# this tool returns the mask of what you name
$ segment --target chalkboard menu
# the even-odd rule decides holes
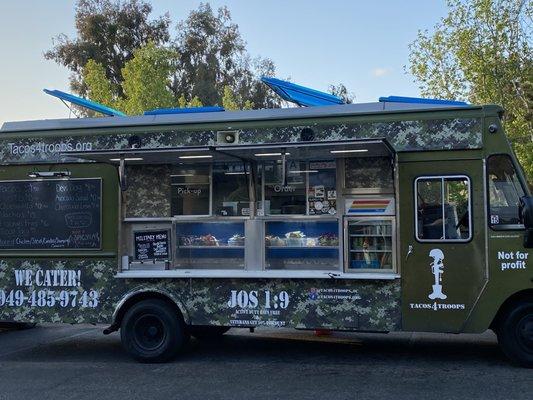
[[[134,245],[135,259],[141,261],[146,260],[165,259],[169,259],[169,230],[152,230],[150,231],[134,231]]]
[[[0,181],[0,249],[27,250],[58,249],[101,249],[101,179],[95,178],[88,179],[63,179],[16,181]]]

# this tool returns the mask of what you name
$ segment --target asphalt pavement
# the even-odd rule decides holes
[[[102,327],[86,325],[43,325],[29,330],[0,332],[0,400],[43,399],[167,399],[229,399],[233,400],[244,399],[434,399],[533,399],[533,371],[513,366],[502,355],[491,331],[482,335],[402,334],[361,334],[337,333],[330,336],[317,337],[311,332],[280,330],[257,331],[253,333],[238,329],[231,330],[222,340],[206,342],[192,340],[184,354],[173,362],[165,364],[138,364],[122,351],[119,334],[102,335]]]

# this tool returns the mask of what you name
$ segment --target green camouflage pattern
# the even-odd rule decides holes
[[[117,268],[117,262],[115,258],[94,260],[76,259],[18,259],[0,259],[0,320],[27,322],[78,323],[107,323],[114,310],[112,299],[122,290],[123,282],[113,277],[113,273]],[[80,285],[61,284],[61,280],[49,282],[39,281],[36,278],[38,271],[80,271]],[[98,301],[95,307],[83,306],[82,295],[91,291],[98,291]],[[31,283],[26,281],[22,284],[16,281],[15,274],[16,270],[23,271],[31,271]],[[18,305],[16,297],[18,291],[22,292],[24,296],[23,304]],[[45,293],[46,304],[39,304],[38,296],[40,291]],[[61,303],[63,293],[68,292],[68,303]],[[10,292],[14,293],[12,302],[9,301]],[[32,293],[36,293],[36,298],[32,300]],[[53,301],[50,297],[55,297]]]
[[[400,298],[400,281],[372,280],[300,279],[128,279],[116,278],[117,259],[84,260],[80,259],[49,260],[45,259],[1,259],[0,266],[0,321],[83,323],[112,323],[113,314],[118,304],[129,295],[142,291],[154,291],[165,294],[179,304],[187,323],[195,325],[216,325],[246,327],[272,326],[309,329],[322,327],[343,330],[393,331],[401,329]],[[59,272],[56,280],[44,281],[45,271],[65,271],[65,281],[61,280]],[[83,294],[97,292],[97,303],[92,303]],[[78,279],[67,279],[67,271],[80,271]],[[16,271],[24,271],[17,281],[15,277]],[[62,302],[67,297],[69,302]]]
[[[151,217],[169,217],[171,214],[171,207],[170,203],[171,193],[170,175],[171,169],[169,165],[147,166],[128,166],[126,169],[127,189],[124,193],[125,216],[146,218]]]
[[[345,182],[344,187],[351,188],[372,188],[389,189],[392,193],[393,189],[393,171],[391,161],[388,157],[355,157],[345,159]]]
[[[302,129],[307,128],[313,131],[315,141],[332,141],[352,139],[369,139],[386,138],[396,151],[411,151],[465,149],[476,149],[482,147],[482,127],[481,118],[451,118],[447,119],[413,120],[385,122],[365,122],[334,124],[321,124],[260,128],[238,129],[240,144],[252,144],[290,142],[299,142]],[[58,162],[84,161],[66,156],[65,153],[75,151],[116,150],[128,149],[128,139],[135,135],[140,137],[142,149],[167,148],[186,146],[204,146],[216,144],[217,130],[194,131],[163,126],[157,131],[144,131],[137,128],[124,133],[124,129],[110,130],[99,134],[94,132],[86,135],[73,135],[41,136],[34,133],[30,135],[21,134],[14,138],[0,139],[0,158],[3,163]]]

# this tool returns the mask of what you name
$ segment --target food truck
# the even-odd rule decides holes
[[[494,105],[471,105],[459,102],[389,97],[374,103],[237,111],[208,108],[185,110],[156,110],[141,116],[120,116],[4,123],[0,133],[0,321],[10,322],[106,324],[105,334],[119,330],[125,350],[141,362],[169,361],[183,349],[189,337],[219,336],[233,327],[254,329],[264,327],[372,332],[410,331],[415,332],[479,333],[493,329],[505,354],[517,364],[533,367],[533,260],[528,256],[533,244],[533,203],[525,176],[513,153],[502,127],[503,109]]]

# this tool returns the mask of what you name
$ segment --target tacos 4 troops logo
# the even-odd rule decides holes
[[[429,258],[433,260],[429,263],[431,275],[432,273],[434,277],[434,284],[432,285],[432,289],[428,296],[428,299],[433,300],[433,303],[410,303],[410,309],[431,309],[436,311],[441,310],[465,310],[465,304],[457,304],[445,303],[437,300],[445,300],[449,297],[443,292],[443,278],[445,267],[445,255],[441,249],[436,248],[431,250],[429,253]]]

